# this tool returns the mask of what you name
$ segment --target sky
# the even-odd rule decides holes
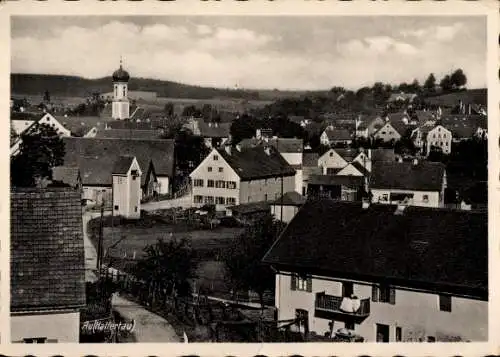
[[[319,90],[340,86],[352,89],[369,86],[378,81],[394,84],[413,81],[416,77],[422,84],[431,71],[439,79],[457,68],[462,68],[467,76],[469,88],[486,87],[486,18],[481,16],[458,17],[448,16],[306,16],[302,17],[278,16],[134,16],[109,17],[105,16],[18,16],[11,19],[11,73],[22,73],[74,75],[90,78],[109,76],[119,65],[121,55],[124,68],[134,77],[153,78],[195,85],[225,88]]]

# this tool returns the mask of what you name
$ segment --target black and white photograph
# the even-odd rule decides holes
[[[487,15],[459,15],[249,16],[239,15],[160,15],[10,16],[10,344],[61,343],[315,343],[367,343],[420,342],[489,342],[488,165],[488,52]]]

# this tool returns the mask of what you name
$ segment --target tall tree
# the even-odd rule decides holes
[[[456,88],[460,88],[466,85],[467,81],[466,75],[464,73],[462,69],[458,69],[452,73],[450,79],[452,87]]]
[[[21,141],[19,153],[11,158],[11,182],[12,186],[25,187],[34,187],[39,179],[51,179],[53,167],[62,165],[64,161],[65,149],[64,143],[56,131],[51,127],[42,123],[21,136]]]
[[[174,114],[174,104],[170,102],[167,102],[164,107],[164,111],[167,117],[172,117]]]
[[[446,92],[450,91],[451,90],[453,86],[450,75],[447,75],[440,81],[440,85],[443,91]]]
[[[436,84],[436,79],[433,73],[430,73],[425,82],[424,83],[424,88],[429,92],[433,92],[435,88]]]
[[[275,282],[273,272],[269,266],[262,264],[262,259],[284,227],[283,223],[274,219],[272,215],[266,215],[250,226],[236,239],[234,240],[224,258],[225,266],[232,284],[234,292],[245,290],[252,290],[258,294],[262,306],[264,305],[263,300],[264,293],[269,290],[273,290]]]
[[[195,261],[193,252],[186,239],[178,240],[174,237],[167,241],[160,239],[154,244],[146,246],[144,250],[146,256],[138,262],[136,270],[136,275],[145,282],[148,289],[148,301],[151,306],[156,298],[162,295],[165,299],[168,296],[175,297],[184,297],[189,296],[192,292],[190,281],[196,277],[196,271],[197,265]]]

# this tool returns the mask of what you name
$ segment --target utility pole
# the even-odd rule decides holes
[[[100,279],[101,272],[102,260],[103,230],[103,225],[104,205],[104,200],[103,198],[101,205],[100,223],[99,236],[98,243],[97,260],[97,264],[98,276]]]

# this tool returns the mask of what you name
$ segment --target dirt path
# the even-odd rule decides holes
[[[137,303],[130,301],[119,295],[114,295],[112,301],[112,308],[116,311],[124,318],[128,321],[134,320],[135,322],[134,330],[132,332],[134,335],[136,342],[181,342],[175,331],[168,321],[160,316],[149,311]]]

